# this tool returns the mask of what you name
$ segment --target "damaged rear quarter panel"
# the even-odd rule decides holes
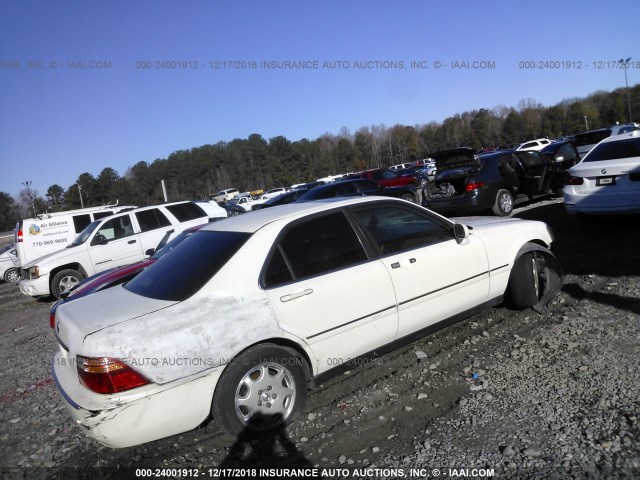
[[[192,298],[165,309],[105,329],[88,336],[83,345],[83,354],[90,357],[104,356],[122,359],[153,382],[161,384],[192,375],[211,368],[228,363],[237,353],[252,344],[270,338],[282,336],[283,332],[278,326],[266,295],[242,296],[227,295],[213,296],[197,294]]]
[[[201,372],[229,362],[241,351],[254,344],[265,340],[287,336],[278,325],[273,309],[266,294],[258,285],[259,274],[274,235],[267,231],[258,231],[251,237],[243,249],[228,262],[213,278],[194,295],[186,300],[163,309],[97,331],[87,336],[82,347],[82,355],[93,357],[112,357],[124,359],[126,363],[155,383],[163,384]]]

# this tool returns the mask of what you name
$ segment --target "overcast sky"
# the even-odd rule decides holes
[[[42,197],[53,183],[68,188],[83,171],[97,176],[104,167],[112,167],[121,175],[136,162],[165,158],[174,151],[260,134],[266,138],[282,135],[293,141],[372,125],[414,125],[443,120],[454,113],[503,105],[516,107],[521,99],[531,98],[548,107],[567,98],[624,87],[624,70],[615,67],[617,59],[631,57],[633,61],[627,72],[630,85],[640,82],[640,1],[623,0],[610,4],[592,1],[553,1],[317,0],[235,0],[54,1],[0,0],[0,190],[15,195],[28,180]]]

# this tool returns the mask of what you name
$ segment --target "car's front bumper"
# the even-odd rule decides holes
[[[45,274],[36,279],[22,279],[19,283],[19,287],[22,293],[29,296],[35,297],[42,296],[46,296],[50,295],[49,280],[50,274]]]
[[[74,366],[69,364],[69,360],[63,351],[55,354],[52,371],[54,380],[67,410],[76,424],[82,427],[87,434],[99,442],[110,447],[121,448],[136,445],[192,430],[204,422],[209,416],[215,387],[224,367],[218,367],[186,380],[184,379],[163,385],[149,385],[118,394],[110,395],[101,395],[90,391],[80,383]]]

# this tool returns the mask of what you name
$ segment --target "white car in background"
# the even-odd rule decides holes
[[[249,430],[271,430],[291,421],[302,410],[307,391],[316,377],[353,358],[413,339],[416,332],[462,318],[505,299],[514,307],[544,309],[561,287],[560,266],[549,248],[553,238],[546,224],[534,221],[475,217],[455,222],[403,200],[375,196],[288,204],[241,215],[207,225],[127,283],[60,305],[54,324],[59,350],[54,359],[54,379],[69,413],[85,432],[103,444],[114,447],[131,446],[194,429],[211,417],[232,436]]]
[[[15,246],[15,244],[9,244],[0,247],[0,279],[7,283],[17,283],[20,278],[20,271],[18,258]]]
[[[630,132],[608,137],[599,143],[586,155],[582,161],[569,169],[564,188],[564,204],[568,213],[575,214],[640,213],[640,130],[634,130]]]
[[[527,150],[538,151],[542,149],[553,142],[547,138],[542,138],[528,141],[520,145],[516,150],[518,151]]]
[[[277,197],[278,196],[288,191],[289,190],[283,187],[278,187],[280,188],[276,188],[268,190],[262,195],[260,197],[261,200],[265,201],[271,198]]]

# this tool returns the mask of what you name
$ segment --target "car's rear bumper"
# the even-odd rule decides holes
[[[463,194],[458,196],[427,199],[423,198],[422,205],[432,210],[445,212],[456,212],[460,211],[475,212],[491,209],[495,201],[495,193],[489,189],[485,189]]]
[[[586,214],[604,214],[627,213],[640,213],[640,192],[629,192],[613,194],[595,193],[591,194],[579,195],[567,193],[565,189],[564,198],[564,204],[566,209],[569,214],[585,213]]]
[[[177,434],[194,429],[204,422],[209,416],[215,387],[224,367],[219,367],[186,381],[182,380],[162,385],[150,385],[115,395],[101,395],[90,391],[79,383],[75,368],[70,367],[69,361],[62,352],[58,352],[54,358],[52,373],[57,387],[67,410],[76,424],[83,428],[87,434],[99,442],[110,447],[119,448],[132,446]]]

